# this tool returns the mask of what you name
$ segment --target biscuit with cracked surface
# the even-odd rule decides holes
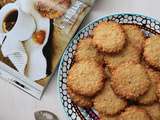
[[[93,37],[92,44],[97,47],[98,50],[102,52],[109,53],[116,53],[120,51],[124,46],[126,41],[126,36],[123,29],[121,25],[115,22],[111,21],[107,22],[108,21],[105,21],[101,23],[96,26],[93,31]]]
[[[81,107],[88,108],[92,107],[93,104],[92,99],[92,98],[80,95],[79,95],[75,93],[68,87],[67,90],[68,93],[71,98],[72,101],[76,104]]]
[[[131,107],[124,109],[126,110],[122,113],[121,114],[118,118],[118,120],[151,120],[151,119],[147,112],[143,109],[139,108],[135,106],[131,106]]]
[[[104,56],[104,60],[105,62],[111,70],[112,70],[118,67],[120,64],[131,61],[139,62],[140,60],[140,52],[139,50],[132,46],[125,46],[125,47],[120,53],[116,54],[107,54]]]
[[[118,67],[112,73],[112,79],[111,84],[113,89],[116,94],[127,99],[135,99],[141,95],[142,95],[149,90],[150,84],[150,80],[145,68],[141,65],[142,64],[132,62],[128,62],[123,64],[122,64]]]
[[[97,111],[106,115],[114,115],[118,113],[122,110],[125,109],[125,108],[127,104],[128,103],[124,100],[115,95],[115,94],[112,89],[110,83],[110,81],[106,81],[104,89],[99,93],[97,95],[94,99],[93,101],[94,107]]]
[[[71,0],[37,0],[35,4],[35,7],[39,12],[42,16],[47,17],[50,19],[54,19],[63,16],[61,15],[65,15],[64,14],[69,7],[71,3]]]
[[[75,54],[75,61],[88,60],[92,60],[92,59],[100,63],[103,63],[103,56],[96,50],[98,49],[96,49],[92,46],[91,41],[92,38],[88,37],[90,38],[85,38],[79,42],[77,48],[77,52]]]
[[[129,43],[127,44],[134,46],[134,47],[140,49],[138,50],[142,50],[144,41],[145,41],[145,37],[143,32],[141,30],[137,25],[124,25],[122,26],[127,36],[127,39]]]
[[[140,107],[147,111],[150,116],[151,116],[152,120],[160,120],[160,104],[159,103],[155,103],[151,105],[145,105]]]
[[[144,104],[151,104],[155,102],[156,101],[158,101],[158,98],[156,92],[156,84],[158,80],[159,82],[160,78],[160,73],[151,69],[147,69],[147,72],[151,81],[151,84],[149,90],[143,95],[139,97],[137,98],[139,99],[137,99],[139,103]]]
[[[118,120],[118,115],[111,116],[100,114],[100,120]]]
[[[144,47],[144,51],[143,55],[146,62],[151,66],[156,68],[160,70],[160,35],[157,35],[153,36],[149,38],[145,41]]]
[[[158,101],[160,102],[160,82],[157,82],[156,89],[156,93],[158,97]]]
[[[89,60],[85,61],[80,61],[74,64],[69,71],[68,75],[68,79],[67,84],[73,91],[74,92],[81,95],[88,96],[93,96],[99,91],[103,88],[104,85],[105,75],[103,66],[92,60]]]

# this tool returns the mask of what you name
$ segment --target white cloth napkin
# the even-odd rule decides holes
[[[34,43],[32,39],[28,40],[25,43],[25,47],[26,51],[28,54],[28,59],[27,66],[26,70],[25,75],[33,81],[41,79],[46,77],[46,73],[47,65],[46,59],[43,54],[42,50],[39,48],[38,47],[40,46],[38,46]]]
[[[27,64],[27,55],[22,43],[22,42],[17,40],[13,38],[10,38],[8,35],[4,41],[4,43],[1,42],[2,48],[1,46],[2,53],[4,57],[8,57],[16,68],[21,74],[24,74],[25,72],[25,68]]]
[[[26,69],[25,74],[30,80],[35,81],[46,77],[47,76],[46,72],[47,66],[47,61],[43,54],[43,48],[45,45],[48,39],[49,32],[49,28],[50,24],[49,19],[42,17],[39,13],[35,8],[35,2],[37,2],[37,0],[16,0],[19,2],[20,6],[20,7],[25,13],[30,14],[34,17],[37,26],[37,30],[45,30],[46,32],[46,37],[43,44],[39,45],[32,40],[32,38],[28,40],[24,43],[26,51],[28,55],[28,60]]]

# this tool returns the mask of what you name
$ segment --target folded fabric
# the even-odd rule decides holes
[[[19,41],[13,38],[6,37],[6,38],[3,42],[2,44],[2,40],[0,44],[2,45],[1,50],[4,57],[8,57],[10,60],[14,65],[19,72],[23,74],[25,73],[25,68],[27,64],[27,58],[28,60],[27,55],[25,49],[22,43],[22,42]]]

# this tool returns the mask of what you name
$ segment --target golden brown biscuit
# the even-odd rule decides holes
[[[160,82],[157,82],[156,89],[156,93],[158,97],[159,103],[160,101]]]
[[[126,108],[125,112],[122,113],[118,118],[118,120],[151,120],[150,117],[147,112],[143,109],[139,108],[135,106],[130,106],[132,107]]]
[[[76,104],[81,107],[88,108],[92,107],[93,103],[91,98],[90,97],[86,97],[81,95],[75,94],[68,86],[67,91],[68,93],[71,98],[72,101]]]
[[[156,93],[156,85],[152,80],[151,83],[149,90],[143,95],[139,97],[138,97],[137,101],[142,104],[151,104],[158,100]]]
[[[126,62],[131,61],[139,62],[140,60],[140,51],[134,47],[132,46],[126,46],[120,53],[116,54],[107,54],[104,56],[104,60],[107,65],[108,63],[108,67],[112,70],[116,68],[121,64]]]
[[[103,63],[103,56],[96,50],[98,49],[96,49],[92,46],[91,41],[92,38],[86,38],[82,40],[80,40],[80,41],[77,48],[77,52],[75,54],[75,61],[87,60],[91,60],[91,59],[95,60],[100,63]]]
[[[151,69],[146,69],[148,74],[151,81],[151,84],[149,90],[143,95],[139,97],[137,98],[139,99],[137,99],[139,103],[144,104],[151,104],[158,100],[158,98],[156,92],[156,84],[158,80],[159,82],[160,77],[160,73],[156,71],[154,71]]]
[[[150,85],[150,80],[146,71],[144,67],[140,64],[132,62],[130,62],[122,64],[113,71],[112,76],[112,84],[111,84],[113,89],[116,94],[122,96],[120,97],[124,97],[128,99],[135,99],[141,95],[143,95],[149,89]]]
[[[111,116],[100,114],[100,120],[118,120],[118,115]]]
[[[93,39],[92,41],[93,45],[97,47],[99,51],[105,52],[108,53],[112,53],[119,52],[124,46],[126,37],[123,29],[120,24],[119,24],[111,21],[107,22],[106,21],[101,23],[96,26],[93,32]]]
[[[152,80],[156,83],[160,81],[160,71],[157,71],[157,70],[150,67],[142,57],[141,63],[146,69],[148,74],[151,79],[152,77]]]
[[[94,96],[97,92],[103,88],[104,84],[105,75],[103,66],[92,60],[88,60],[86,61],[81,61],[77,63],[74,64],[71,68],[68,75],[68,80],[67,84],[75,93],[86,96]]]
[[[5,5],[9,3],[15,2],[17,0],[0,0],[0,8],[1,8]]]
[[[147,72],[151,80],[155,82],[155,83],[160,82],[160,72],[159,71],[155,71],[154,69],[149,68],[148,67]]]
[[[158,35],[154,35],[156,36],[153,36],[149,38],[145,41],[144,49],[144,53],[143,53],[145,61],[151,66],[156,67],[154,68],[160,69],[160,36]]]
[[[152,120],[160,120],[160,104],[159,103],[155,103],[151,105],[145,105],[140,107],[147,111],[147,113],[151,116]]]
[[[15,2],[17,0],[0,0],[3,1],[4,6],[5,4]]]
[[[134,46],[134,47],[139,49],[140,51],[142,49],[145,38],[144,34],[138,26],[134,25],[124,25],[122,26],[127,36],[127,38],[128,44]]]
[[[104,89],[99,93],[98,94],[95,98],[93,104],[94,104],[94,108],[99,112],[106,115],[114,115],[118,113],[126,107],[127,103],[126,101],[122,99],[115,95],[111,87],[110,82],[111,81],[106,81]]]
[[[35,6],[35,8],[39,11],[42,16],[47,17],[51,19],[54,19],[59,17],[63,15],[69,7],[71,3],[71,0],[37,0]]]

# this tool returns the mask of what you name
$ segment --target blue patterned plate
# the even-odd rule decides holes
[[[67,116],[68,116],[69,120],[99,120],[98,114],[92,109],[84,109],[79,107],[72,102],[69,95],[67,93],[66,87],[67,75],[70,68],[72,64],[73,56],[76,50],[77,44],[79,41],[79,40],[92,34],[93,28],[103,21],[107,21],[110,20],[115,21],[122,24],[135,24],[139,26],[144,32],[146,36],[149,36],[155,34],[160,33],[160,22],[152,18],[146,16],[135,14],[131,14],[126,13],[122,14],[116,14],[108,16],[103,17],[97,20],[92,22],[87,25],[75,35],[75,37],[71,40],[69,44],[65,50],[60,62],[59,69],[58,68],[57,87],[58,93],[61,100],[62,104]]]

